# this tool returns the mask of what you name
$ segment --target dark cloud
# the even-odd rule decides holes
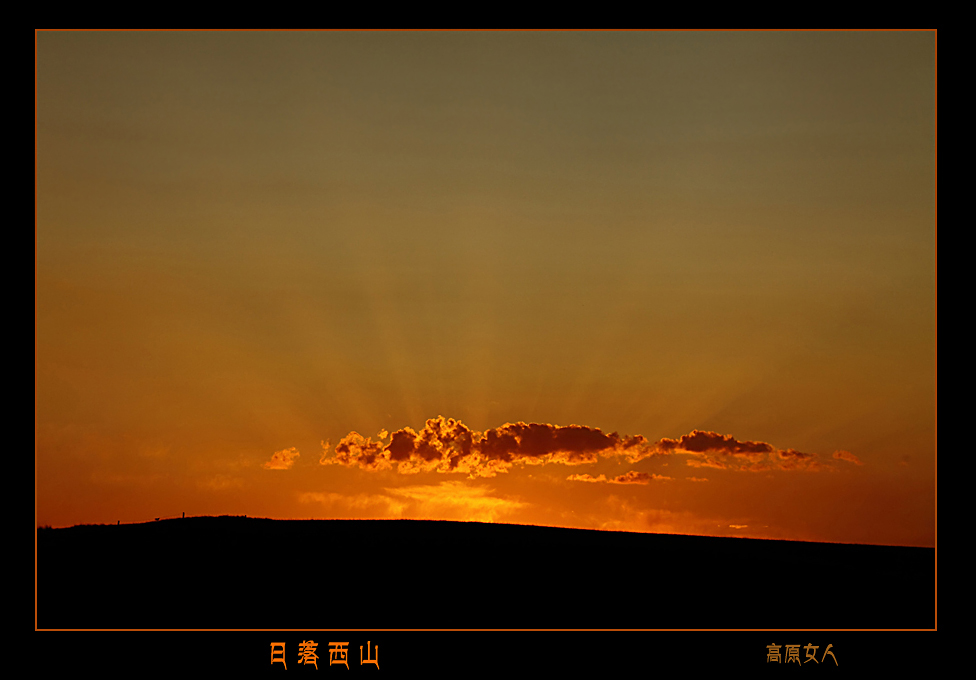
[[[731,435],[724,435],[709,431],[696,430],[677,439],[663,438],[654,445],[659,451],[671,454],[687,454],[694,457],[686,461],[688,466],[756,472],[771,470],[801,470],[811,472],[833,469],[816,461],[816,454],[806,453],[790,448],[780,449],[766,442],[746,440],[738,440]]]
[[[343,437],[335,447],[333,456],[328,456],[328,444],[323,441],[323,455],[320,460],[321,464],[338,463],[348,466],[357,465],[367,470],[376,470],[390,468],[389,459],[384,454],[384,444],[380,441],[373,442],[371,438],[365,437],[356,432],[352,432]]]
[[[398,470],[405,473],[422,471],[463,472],[475,476],[491,476],[508,470],[513,465],[556,463],[578,465],[596,462],[600,456],[640,454],[638,450],[648,448],[647,440],[641,436],[622,437],[615,432],[607,434],[596,428],[576,425],[562,426],[538,423],[508,423],[481,433],[475,432],[459,421],[441,416],[427,421],[424,428],[418,432],[408,427],[393,432],[388,445],[372,441],[354,432],[344,437],[336,447],[333,456],[323,456],[322,464],[358,465],[368,470],[396,465]]]
[[[803,461],[814,458],[813,454],[799,452],[793,449],[786,449],[776,452],[780,459],[784,460]]]
[[[610,480],[610,483],[621,484],[647,484],[655,480],[661,481],[672,479],[666,476],[631,470]]]
[[[785,449],[776,452],[776,456],[782,469],[804,469],[814,471],[820,468],[820,464],[815,461],[816,456],[812,454],[800,452],[793,449]]]
[[[657,444],[660,449],[668,451],[679,450],[695,453],[716,452],[726,454],[765,454],[775,450],[769,443],[753,441],[740,441],[731,436],[708,431],[693,430],[690,434],[684,435],[678,439],[662,438]]]
[[[457,419],[439,417],[427,420],[420,432],[407,426],[392,433],[388,444],[382,443],[388,433],[381,432],[376,442],[353,431],[341,440],[330,456],[325,443],[322,464],[356,465],[370,471],[394,467],[402,474],[430,471],[463,473],[473,477],[491,477],[509,470],[516,465],[536,465],[556,463],[567,465],[594,464],[601,458],[623,458],[634,463],[651,456],[690,455],[688,466],[735,470],[795,469],[814,470],[824,467],[815,461],[815,455],[789,449],[779,449],[766,442],[745,440],[709,431],[695,430],[676,439],[664,438],[652,444],[643,435],[621,436],[617,432],[605,433],[598,428],[579,425],[556,426],[551,424],[515,422],[481,432],[473,431]],[[651,480],[669,478],[632,471],[607,481],[614,483],[645,484]],[[568,479],[576,481],[597,481],[591,476],[572,475]]]

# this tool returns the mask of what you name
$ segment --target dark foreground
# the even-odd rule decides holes
[[[232,517],[204,517],[119,526],[87,526],[37,531],[37,627],[42,628],[466,629],[503,628],[754,628],[763,629],[932,628],[935,624],[935,560],[934,549],[847,545],[605,532],[493,524],[413,521],[339,520],[282,521]]]

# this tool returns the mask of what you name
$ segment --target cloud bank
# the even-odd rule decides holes
[[[816,471],[832,468],[818,460],[815,454],[801,452],[791,448],[781,449],[762,441],[739,440],[732,436],[708,431],[695,430],[676,439],[663,438],[653,443],[641,435],[622,436],[615,432],[605,433],[598,428],[579,425],[560,426],[540,423],[509,423],[481,432],[474,431],[458,420],[441,416],[428,420],[419,432],[407,426],[390,434],[383,430],[374,439],[352,431],[342,438],[330,453],[328,442],[324,442],[320,464],[327,465],[337,464],[372,471],[395,469],[400,475],[423,472],[460,473],[472,478],[493,477],[516,466],[560,464],[574,466],[593,464],[602,459],[626,460],[632,464],[653,456],[687,455],[687,466],[739,471],[791,470]],[[610,479],[583,474],[571,475],[568,480],[625,484],[643,484],[670,478],[634,470]],[[838,451],[833,458],[860,463],[851,453]]]

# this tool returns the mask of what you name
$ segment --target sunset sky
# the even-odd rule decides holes
[[[131,522],[176,515],[231,514],[279,518],[433,518],[636,531],[925,546],[935,545],[936,404],[935,33],[926,32],[37,32],[36,36],[35,504],[37,525]]]

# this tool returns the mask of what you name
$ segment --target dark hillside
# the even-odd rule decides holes
[[[233,517],[200,517],[121,526],[89,526],[38,530],[37,569],[38,626],[42,628],[360,628],[930,628],[934,626],[934,550],[928,549],[604,532],[513,525],[397,520],[268,520]]]

